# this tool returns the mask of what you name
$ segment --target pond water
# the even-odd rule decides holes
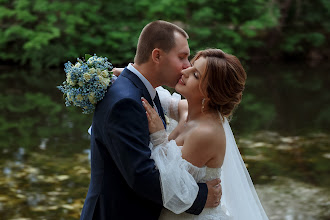
[[[330,180],[329,176],[330,166],[330,91],[328,85],[330,84],[329,65],[324,64],[313,67],[302,64],[277,64],[252,65],[247,68],[248,78],[242,102],[236,111],[231,123],[239,148],[253,180],[262,203],[270,219],[283,219],[287,220],[302,219],[330,219]],[[93,116],[81,114],[80,110],[73,107],[65,108],[61,93],[55,88],[63,81],[65,76],[63,70],[44,70],[37,73],[30,70],[15,69],[7,67],[0,67],[0,114],[0,219],[79,219],[80,214],[88,188],[90,178],[89,141],[87,131]]]

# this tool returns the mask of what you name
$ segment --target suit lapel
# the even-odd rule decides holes
[[[125,68],[120,75],[120,76],[125,77],[131,80],[135,86],[141,90],[144,98],[148,101],[151,106],[154,107],[154,105],[149,93],[146,87],[142,81],[140,80],[138,76],[137,76],[132,72],[126,68]],[[159,114],[163,122],[165,128],[166,130],[166,122],[162,106],[161,105],[158,94],[156,92],[155,103],[159,112]]]
[[[149,103],[153,108],[153,105],[154,107],[153,102],[147,89],[144,84],[139,78],[139,77],[126,68],[125,68],[120,75],[120,76],[125,77],[132,81],[134,85],[142,91],[143,96]]]

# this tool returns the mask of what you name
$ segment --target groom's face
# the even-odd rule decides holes
[[[188,59],[190,52],[187,39],[179,33],[175,32],[174,34],[175,38],[176,46],[163,56],[160,74],[159,76],[161,81],[161,84],[164,85],[174,88],[175,86],[181,78],[181,71],[186,68],[190,67],[190,63]]]

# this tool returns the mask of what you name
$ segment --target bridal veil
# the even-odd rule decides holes
[[[221,178],[222,192],[221,204],[225,206],[228,210],[233,219],[241,220],[264,220],[268,219],[268,218],[262,206],[255,189],[250,176],[241,156],[231,129],[227,119],[225,118],[223,125],[225,131],[226,137],[226,151],[223,165],[222,166]]]
[[[269,220],[262,206],[255,189],[250,176],[238,149],[233,133],[229,124],[228,120],[224,117],[223,126],[226,137],[226,151],[221,173],[222,196],[221,201],[221,205],[227,209],[229,215],[235,220]],[[198,168],[181,158],[181,152],[174,141],[167,141],[163,142],[167,135],[163,134],[156,135],[156,139],[164,144],[156,143],[152,153],[152,158],[155,160],[161,174],[162,190],[164,202],[164,206],[175,213],[180,213],[189,208],[187,205],[191,204],[196,197],[198,188],[195,181],[199,181],[205,172],[203,168]],[[172,96],[168,91],[161,87],[157,87],[157,91],[159,95],[161,103],[165,111],[171,115],[176,116],[177,108],[181,96],[174,93]],[[157,144],[164,145],[161,147],[156,147]]]

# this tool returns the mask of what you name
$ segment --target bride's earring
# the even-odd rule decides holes
[[[205,98],[203,98],[202,101],[202,107],[201,111],[203,114],[204,109],[205,105],[204,107],[205,102]]]

